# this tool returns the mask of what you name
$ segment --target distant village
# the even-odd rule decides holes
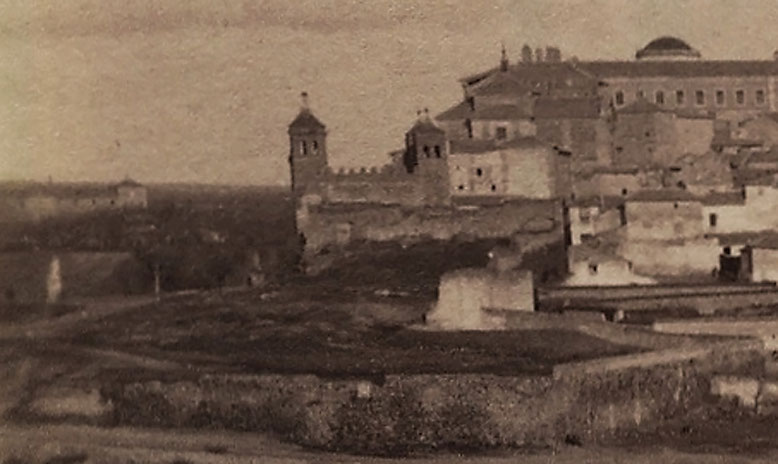
[[[297,203],[297,225],[311,259],[335,247],[362,240],[512,236],[520,248],[540,227],[565,243],[567,259],[556,274],[572,285],[611,285],[676,280],[776,281],[778,274],[777,200],[778,144],[778,55],[764,60],[709,61],[682,39],[661,36],[636,52],[632,61],[595,61],[563,60],[560,49],[523,47],[519,60],[512,60],[505,48],[496,67],[461,79],[463,99],[435,116],[423,108],[405,136],[404,148],[390,154],[385,167],[337,172],[329,167],[325,124],[314,116],[303,93],[302,110],[289,127],[292,186]]]

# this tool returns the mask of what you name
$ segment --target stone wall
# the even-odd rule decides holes
[[[533,278],[531,271],[494,272],[487,269],[462,269],[441,276],[437,303],[426,319],[428,324],[445,330],[484,330],[492,327],[489,316],[484,309],[497,309],[532,312],[535,308]]]
[[[189,381],[135,381],[103,388],[102,395],[114,405],[112,424],[145,425],[179,427],[213,427],[274,433],[287,440],[314,447],[360,453],[393,454],[436,449],[483,449],[495,447],[542,446],[573,439],[591,443],[607,437],[662,423],[706,405],[712,376],[719,374],[759,374],[761,355],[752,346],[741,344],[663,355],[641,355],[559,367],[554,376],[498,376],[486,374],[448,375],[391,375],[378,379],[326,379],[308,375],[260,375],[256,376],[208,375]]]
[[[420,241],[426,239],[448,240],[456,236],[476,238],[489,238],[510,237],[517,233],[547,233],[558,238],[562,232],[561,217],[561,205],[553,201],[507,203],[500,205],[465,208],[420,208],[408,209],[397,206],[381,205],[333,205],[303,206],[298,213],[298,231],[305,236],[305,250],[307,254],[315,254],[326,247],[344,245],[353,241]]]
[[[619,250],[617,254],[632,262],[634,271],[639,274],[650,276],[677,276],[700,275],[711,275],[712,271],[719,267],[719,259],[720,249],[717,240],[691,240],[680,243],[658,240],[625,241],[619,245]]]

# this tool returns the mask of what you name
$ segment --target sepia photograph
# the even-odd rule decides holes
[[[0,464],[385,464],[778,463],[778,62],[778,2],[761,0],[0,0]]]

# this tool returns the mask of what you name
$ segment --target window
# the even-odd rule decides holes
[[[481,168],[477,168],[476,170],[476,174],[479,178],[480,177],[483,175],[483,170]]]
[[[475,109],[475,98],[471,96],[469,97],[467,97],[467,102],[469,106],[471,111],[474,111]]]
[[[434,150],[436,158],[441,158],[441,148],[439,145],[435,145],[434,148]]]
[[[755,100],[757,105],[763,105],[765,102],[765,91],[761,89],[755,91]]]
[[[677,90],[676,93],[676,104],[680,106],[684,104],[685,102],[685,94],[683,90]]]
[[[725,92],[722,90],[717,90],[715,95],[716,95],[715,100],[717,105],[722,107],[725,103]]]
[[[598,270],[598,268],[597,264],[589,264],[589,271],[591,275],[593,275],[597,274]]]
[[[702,90],[697,90],[695,93],[695,103],[698,105],[705,105],[705,92]]]
[[[736,103],[739,105],[743,105],[745,102],[745,92],[742,90],[737,90],[736,93]]]
[[[315,154],[313,155],[318,154],[319,146],[318,141],[314,140],[313,142],[312,140],[312,153]]]
[[[423,152],[428,159],[430,156],[430,150],[429,146],[425,145],[423,147]]]
[[[643,99],[645,98],[645,94],[643,90],[638,90],[636,94],[637,99]]]
[[[461,184],[456,188],[461,191],[465,189],[465,186],[462,184]]]
[[[615,94],[615,104],[620,106],[624,104],[624,95],[623,91],[617,91]]]
[[[624,188],[621,190],[621,194],[624,196],[628,195],[628,189]]]
[[[491,186],[491,190],[492,192],[496,192],[497,189],[495,184],[492,184]]]
[[[303,140],[300,144],[300,151],[303,156],[307,155],[308,153],[308,151],[307,142]]]
[[[677,202],[675,203],[674,203],[673,207],[675,208],[673,209],[678,209],[679,205]]]
[[[660,90],[655,93],[655,100],[656,104],[660,105],[664,105],[665,101],[665,99],[664,92]]]
[[[712,212],[709,216],[709,223],[710,227],[716,227],[717,223],[717,214],[713,213]]]
[[[496,128],[496,138],[499,140],[503,140],[507,139],[507,128],[503,126],[501,126]]]
[[[723,249],[723,253],[728,256],[731,255],[731,247],[729,246],[725,246]]]

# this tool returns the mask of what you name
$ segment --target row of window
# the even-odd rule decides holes
[[[696,90],[693,95],[695,105],[702,106],[707,104],[707,95],[705,90]],[[724,90],[716,90],[714,93],[714,101],[717,106],[722,106],[726,105],[727,99],[727,92]],[[670,100],[663,90],[657,90],[653,96],[653,101],[658,105],[663,105]],[[746,105],[746,90],[739,89],[734,91],[734,100],[737,105]],[[758,105],[764,105],[766,102],[766,95],[765,90],[761,89],[754,90],[754,102]],[[678,90],[674,92],[675,100],[676,106],[682,106],[686,104],[686,94],[684,90]],[[619,90],[614,95],[614,101],[617,106],[625,105],[626,97],[624,91]],[[647,98],[643,89],[636,92],[637,99],[643,99]]]
[[[300,142],[300,153],[304,156],[309,155],[309,147],[308,142],[304,140]],[[318,154],[319,150],[319,145],[317,140],[312,140],[310,147],[310,153],[314,155]]]

